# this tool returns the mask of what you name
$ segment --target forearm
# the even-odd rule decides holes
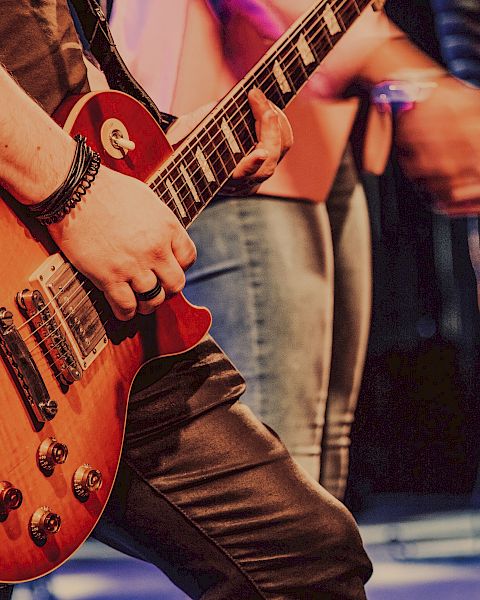
[[[409,40],[405,33],[399,29],[382,13],[376,13],[367,8],[366,11],[358,20],[330,54],[320,69],[328,84],[327,95],[335,96],[341,94],[349,86],[360,83],[369,87],[386,80],[411,77],[436,74],[443,75],[444,71],[441,66],[423,52]]]
[[[316,77],[315,91],[326,97],[338,97],[352,84],[360,82],[370,86],[382,81],[395,78],[401,73],[440,70],[439,65],[423,53],[409,40],[405,33],[396,27],[382,11],[373,11],[371,7],[367,7],[322,63]],[[275,16],[280,17],[287,26],[303,13],[311,4],[311,0],[299,0],[293,4],[290,0],[263,0]]]
[[[2,67],[0,67],[0,95],[2,99],[2,109],[0,116],[0,184],[17,199],[26,204],[36,203],[44,199],[63,182],[69,170],[75,150],[75,141],[59,127],[16,83]]]

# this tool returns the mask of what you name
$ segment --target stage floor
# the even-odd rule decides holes
[[[456,511],[420,515],[395,521],[387,521],[361,524],[362,535],[374,565],[374,574],[367,586],[368,600],[480,600],[480,511]],[[188,598],[174,586],[157,570],[150,565],[127,557],[91,540],[70,561],[50,576],[36,583],[17,586],[13,600],[182,600]]]

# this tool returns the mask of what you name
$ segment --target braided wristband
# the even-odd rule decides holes
[[[98,172],[100,165],[100,156],[86,144],[86,138],[78,134],[74,138],[77,143],[74,157],[68,174],[65,180],[58,189],[53,192],[49,197],[39,203],[32,205],[26,207],[30,214],[36,218],[39,222],[45,225],[59,222],[72,210],[85,194],[92,184]]]

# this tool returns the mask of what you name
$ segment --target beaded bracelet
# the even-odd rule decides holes
[[[39,222],[45,225],[60,222],[82,198],[91,186],[98,172],[101,163],[99,154],[89,147],[84,136],[77,134],[74,138],[77,144],[71,167],[65,181],[47,198],[40,202],[26,207],[30,214],[36,218]]]
[[[389,112],[395,117],[401,113],[413,109],[417,103],[426,100],[429,96],[438,86],[438,80],[448,76],[447,72],[440,68],[433,68],[425,69],[404,69],[396,73],[393,79],[380,82],[372,88],[370,96],[371,101],[381,113]]]

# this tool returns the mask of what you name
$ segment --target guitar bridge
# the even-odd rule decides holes
[[[93,289],[72,266],[58,253],[48,257],[28,279],[35,291],[25,290],[18,294],[17,301],[29,318],[54,368],[59,372],[63,382],[69,384],[81,378],[82,372],[88,368],[108,343],[106,332],[90,295]]]
[[[51,399],[40,373],[22,337],[14,324],[12,313],[2,306],[0,310],[0,349],[8,364],[11,372],[32,416],[38,425],[52,419],[56,414],[58,409],[56,401]]]
[[[50,363],[58,373],[62,383],[68,385],[81,378],[82,373],[71,347],[62,331],[54,312],[51,311],[42,294],[37,290],[25,290],[17,295],[17,303],[28,318],[36,338],[41,344]]]

